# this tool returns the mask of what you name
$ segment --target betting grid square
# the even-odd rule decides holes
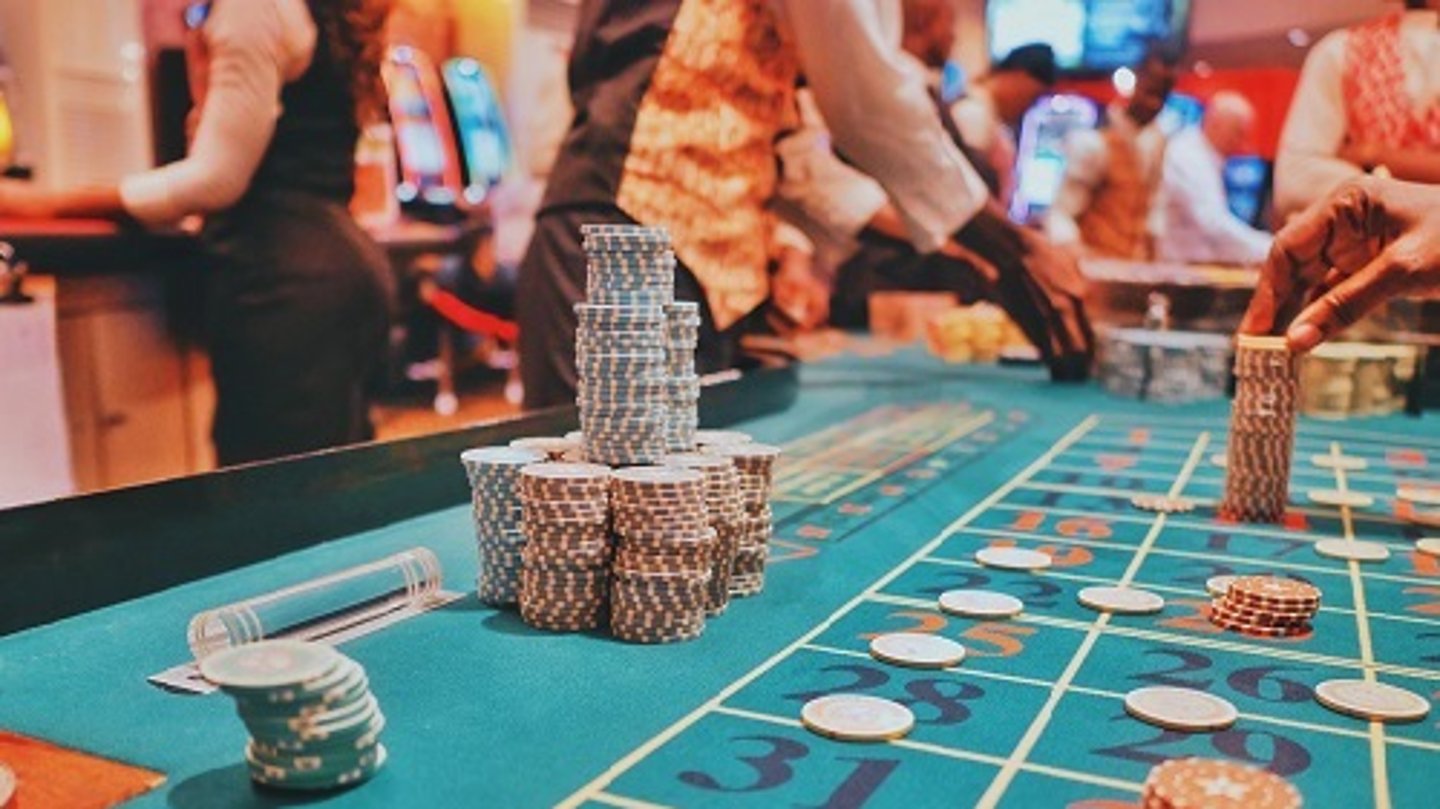
[[[892,596],[878,591],[908,570],[923,564],[979,568],[971,562],[934,553],[962,527],[967,533],[1019,539],[1033,539],[1085,548],[1087,540],[968,528],[980,515],[1009,508],[1027,512],[1040,511],[1063,518],[1067,509],[1039,507],[1027,504],[1013,506],[1004,502],[1015,491],[1076,492],[1128,499],[1133,490],[1096,486],[1090,487],[1032,482],[1039,474],[1055,467],[1086,475],[1098,467],[1067,464],[1069,454],[1081,454],[1097,448],[1135,451],[1134,428],[1111,428],[1104,420],[1091,416],[1030,466],[953,524],[934,542],[892,570],[854,602],[844,607],[814,631],[742,679],[686,721],[677,722],[672,737],[706,715],[718,714],[789,727],[800,726],[792,717],[732,707],[729,698],[745,694],[744,687],[793,655],[815,653],[869,660],[865,652],[812,642],[826,627],[863,604],[889,604],[934,613],[934,601]],[[1367,640],[1357,657],[1315,655],[1257,644],[1249,640],[1236,641],[1135,629],[1121,625],[1109,626],[1110,616],[1094,615],[1088,622],[1026,614],[1014,626],[1033,624],[1086,632],[1089,645],[1112,638],[1153,639],[1184,648],[1212,650],[1280,661],[1300,661],[1331,668],[1357,668],[1372,679],[1376,671],[1440,681],[1438,672],[1377,662]],[[931,753],[999,765],[1001,770],[983,797],[992,804],[1000,802],[1016,773],[1021,771],[1134,792],[1139,784],[1098,774],[1074,771],[1027,761],[1030,752],[1044,736],[1049,710],[1039,712],[1022,743],[1004,757],[927,743],[904,740],[892,744]],[[1224,425],[1208,419],[1187,425],[1188,419],[1150,418],[1162,426],[1149,428],[1139,446],[1153,456],[1166,454],[1169,461],[1183,459],[1168,491],[1174,494],[1186,493],[1187,484],[1215,484],[1202,468],[1214,469],[1205,456],[1223,451],[1223,445],[1212,442],[1211,435],[1224,435]],[[1372,723],[1368,734],[1344,727],[1299,721],[1248,711],[1241,705],[1243,719],[1343,738],[1368,737],[1373,762],[1410,752],[1440,751],[1440,744],[1416,738],[1387,739],[1379,723]],[[976,669],[971,662],[946,674],[1028,684],[1050,689],[1053,696],[1047,707],[1055,709],[1065,694],[1079,694],[1113,701],[1124,698],[1120,692],[1074,683],[1076,674],[1082,672],[1086,654],[1076,653],[1060,678],[1048,680],[1013,676]],[[1199,595],[1194,605],[1209,603],[1202,586],[1198,592],[1138,581],[1146,556],[1155,551],[1156,540],[1163,536],[1167,520],[1183,528],[1188,518],[1146,517],[1123,511],[1107,517],[1113,521],[1149,524],[1145,543],[1136,552],[1122,580],[1169,594]],[[1342,445],[1336,430],[1324,429],[1303,433],[1297,440],[1295,477],[1306,477],[1312,468],[1307,455],[1327,445],[1330,452],[1337,453],[1358,449],[1374,464],[1377,457],[1369,444],[1395,440],[1395,436],[1348,435]],[[589,796],[615,805],[639,805],[644,804],[603,790],[646,756],[642,756],[619,770],[613,769],[572,797],[572,802]],[[1440,621],[1423,618],[1367,615],[1363,608],[1337,611],[1352,614],[1362,636],[1367,633],[1370,617],[1383,617],[1440,627]],[[1345,530],[1339,535],[1355,537],[1355,519],[1347,509],[1299,509],[1304,514],[1333,518],[1338,510]],[[1041,578],[1081,583],[1111,583],[1116,579],[1068,574],[1063,569],[1047,571]],[[1294,565],[1212,553],[1211,559],[1245,563],[1262,562],[1266,567],[1285,569]],[[1387,482],[1392,496],[1396,480],[1410,475],[1383,476],[1370,473],[1371,491],[1381,492]],[[1325,473],[1334,477],[1330,485],[1343,489],[1347,486],[1346,472]],[[1359,586],[1358,563],[1346,563],[1358,594],[1365,590]],[[1389,789],[1381,771],[1376,773],[1376,799]],[[1173,434],[1198,435],[1190,444],[1169,439]],[[1205,619],[1198,608],[1193,616],[1180,616],[1198,626]],[[1325,534],[1303,533],[1306,543]],[[1282,536],[1297,537],[1294,532],[1275,532]],[[1412,580],[1422,586],[1429,584],[1424,578]],[[1407,550],[1396,542],[1392,550]],[[1107,470],[1121,475],[1130,470]],[[1326,481],[1316,480],[1314,486],[1322,486]],[[1217,477],[1223,484],[1223,470]]]

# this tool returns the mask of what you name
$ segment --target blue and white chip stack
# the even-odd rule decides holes
[[[577,317],[576,364],[579,379],[577,400],[586,461],[616,466],[653,463],[666,453],[671,389],[667,347],[667,306],[673,303],[675,260],[666,229],[631,225],[598,225],[582,225],[583,246],[587,256],[587,302],[574,305]]]
[[[701,319],[697,302],[677,301],[664,306],[667,324],[667,370],[669,378],[666,441],[667,449],[673,452],[692,452],[696,445],[695,434],[698,427],[698,402],[700,394],[700,384],[695,365],[695,356]]]
[[[523,529],[519,481],[521,468],[547,459],[544,453],[529,449],[501,446],[468,449],[460,455],[472,490],[472,511],[479,561],[477,592],[481,601],[494,606],[517,604],[522,562],[522,550],[527,539]]]

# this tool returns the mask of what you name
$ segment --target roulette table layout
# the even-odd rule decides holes
[[[1138,807],[1148,772],[1167,760],[1193,756],[1246,763],[1286,779],[1310,807],[1431,806],[1440,783],[1440,715],[1402,723],[1378,723],[1330,709],[1315,696],[1321,682],[1349,678],[1390,684],[1429,699],[1440,697],[1440,558],[1421,552],[1420,541],[1439,532],[1398,489],[1427,490],[1440,482],[1440,434],[1426,418],[1395,416],[1345,422],[1298,421],[1287,512],[1277,524],[1243,524],[1220,518],[1229,407],[1225,401],[1166,406],[1116,399],[1093,386],[1053,387],[1034,369],[944,365],[914,350],[866,349],[706,388],[701,426],[725,426],[781,448],[771,495],[774,523],[762,592],[734,600],[694,641],[661,645],[626,644],[599,632],[546,633],[475,599],[476,553],[459,448],[574,429],[573,409],[443,436],[333,453],[14,511],[0,528],[0,545],[14,562],[0,576],[0,730],[156,773],[125,805],[171,808],[287,805],[294,797],[252,786],[246,772],[245,730],[225,696],[170,693],[146,677],[188,659],[186,625],[195,613],[416,547],[432,549],[455,600],[338,645],[363,670],[386,716],[386,767],[363,785],[323,796],[333,806],[985,806]],[[1214,577],[1272,575],[1310,584],[1324,595],[1304,630],[1277,635],[1211,621]],[[812,732],[801,719],[806,702],[837,694],[888,698],[911,709],[914,724],[903,737],[862,744]],[[1149,686],[1200,690],[1234,704],[1238,718],[1222,729],[1194,732],[1158,727],[1127,712],[1126,694]],[[891,631],[940,635],[964,646],[963,661],[945,668],[908,668],[871,656],[871,640]],[[1023,602],[1019,614],[996,618],[941,611],[939,596],[955,589],[995,590]],[[1080,601],[1081,589],[1138,587],[1163,597],[1164,608],[1127,614],[1095,610]],[[1044,569],[1007,569],[976,560],[984,549],[1040,550],[1050,558]],[[1323,541],[1375,543],[1390,552],[1373,562],[1316,552]],[[1137,508],[1136,494],[1185,501],[1187,510]],[[1367,495],[1311,498],[1312,491]]]

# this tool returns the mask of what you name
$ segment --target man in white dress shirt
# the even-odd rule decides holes
[[[1167,145],[1163,165],[1163,192],[1165,221],[1158,247],[1159,256],[1165,260],[1236,264],[1253,264],[1263,260],[1271,242],[1270,234],[1252,227],[1235,216],[1228,207],[1223,180],[1225,159],[1245,152],[1255,119],[1254,107],[1239,93],[1222,90],[1210,100],[1201,126],[1188,128],[1172,137]]]

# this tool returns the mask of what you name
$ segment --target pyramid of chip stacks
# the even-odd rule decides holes
[[[586,460],[615,466],[653,463],[668,452],[693,449],[700,386],[694,369],[694,350],[700,321],[698,304],[673,301],[675,260],[666,229],[631,225],[598,225],[582,225],[582,242],[587,261],[587,302],[575,304],[577,318],[576,353],[578,381],[577,402]]]
[[[378,740],[386,721],[372,692],[366,673],[360,665],[328,645],[294,640],[268,640],[234,647],[207,656],[199,662],[202,675],[236,700],[237,710],[251,737],[243,752],[252,781],[271,787],[309,791],[334,789],[360,784],[375,775],[386,764],[387,750]]]
[[[1238,339],[1235,359],[1236,393],[1232,408],[1227,450],[1227,471],[1224,496],[1219,513],[1230,519],[1251,522],[1278,522],[1286,511],[1298,392],[1298,357],[1287,348],[1284,338],[1241,335]]]

